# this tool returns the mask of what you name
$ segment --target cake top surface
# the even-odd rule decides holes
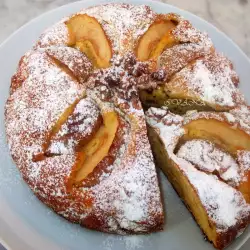
[[[85,76],[90,70],[88,62],[80,68],[75,67],[67,54],[62,57],[64,48],[60,49],[53,48],[48,52],[46,48],[28,52],[22,60],[22,74],[19,78],[21,84],[13,86],[13,92],[6,105],[6,129],[10,150],[24,178],[36,194],[47,203],[51,204],[61,215],[74,221],[82,222],[94,213],[97,218],[105,221],[106,230],[113,232],[125,233],[124,229],[129,231],[138,232],[147,231],[147,225],[153,226],[162,220],[162,206],[156,172],[146,132],[146,125],[144,119],[144,114],[137,96],[132,96],[131,90],[125,95],[126,91],[117,92],[111,89],[109,76],[113,69],[101,70],[84,82],[76,77],[77,73],[83,71]],[[60,154],[52,157],[47,157],[41,161],[33,162],[33,156],[41,152],[51,130],[68,107],[74,104],[76,100],[80,100],[67,122],[61,126],[56,138],[64,136],[70,132],[68,125],[83,119],[85,121],[81,126],[71,127],[71,132],[75,127],[80,132],[89,133],[90,125],[95,123],[98,115],[97,106],[102,105],[103,110],[110,111],[115,111],[119,114],[120,124],[124,124],[119,131],[121,143],[117,149],[115,145],[111,151],[116,152],[114,162],[109,165],[107,157],[96,168],[98,182],[93,185],[89,185],[82,187],[73,187],[70,196],[67,190],[67,184],[71,177],[72,172],[78,159],[77,153],[73,151],[70,143],[66,149],[62,144],[52,144],[53,153]],[[77,61],[87,59],[76,57]],[[149,224],[139,224],[145,221]],[[102,170],[102,166],[107,166],[106,168]],[[58,64],[58,60],[64,64]],[[90,201],[92,206],[87,205]],[[86,109],[91,104],[91,108]],[[87,94],[87,98],[83,97]]]
[[[209,102],[215,102],[225,106],[233,106],[244,99],[236,94],[237,78],[228,60],[214,53],[211,39],[205,34],[197,30],[187,21],[175,14],[158,15],[146,5],[108,4],[86,9],[70,17],[65,18],[44,32],[32,50],[26,53],[20,61],[16,74],[12,77],[11,94],[6,104],[6,132],[11,153],[24,178],[39,198],[63,216],[73,221],[89,225],[91,219],[98,221],[104,231],[124,233],[129,232],[145,232],[163,223],[163,211],[155,167],[148,139],[144,113],[138,95],[138,88],[153,88],[171,76],[164,71],[164,61],[169,59],[169,65],[176,65],[172,72],[189,83],[196,95]],[[69,195],[68,186],[79,161],[79,154],[74,149],[77,139],[72,136],[67,146],[57,141],[52,146],[53,155],[40,161],[34,161],[34,156],[42,152],[52,131],[68,107],[74,106],[79,101],[69,119],[59,129],[56,140],[72,133],[88,136],[102,113],[99,109],[116,113],[119,118],[119,128],[109,153],[95,168],[91,177],[81,186],[73,186]],[[91,47],[84,53],[69,43],[72,35],[66,24],[72,17],[85,14],[95,18],[101,26],[111,46],[112,56],[109,67],[105,69],[97,69],[88,53]],[[139,63],[134,52],[139,41],[153,23],[172,17],[178,24],[171,34],[179,44],[164,51],[160,60],[156,62],[149,61]],[[220,185],[226,192],[224,200],[233,210],[227,220],[217,210],[213,212],[222,227],[232,225],[246,207],[241,198],[229,199],[239,194],[214,176],[207,180],[204,173],[187,163],[186,173],[196,183],[198,174],[206,181]],[[183,118],[169,113],[165,110],[150,109],[164,124],[162,132],[167,148],[174,148],[175,142],[184,132],[182,128]],[[249,129],[249,117],[242,106],[240,127]],[[218,197],[207,197],[202,198],[206,206],[214,206]],[[234,124],[233,117],[240,115],[236,110],[224,115]],[[246,165],[249,158],[247,153],[241,154],[241,162]],[[203,56],[190,67],[190,60]],[[206,187],[202,187],[197,192],[204,193]],[[150,72],[152,65],[156,67],[156,72]],[[153,125],[161,124],[150,119]],[[80,121],[84,121],[82,125],[74,124]],[[174,53],[178,53],[178,57],[173,58]],[[219,82],[224,86],[218,89]],[[231,180],[235,177],[225,176]],[[218,72],[213,68],[218,66]],[[225,160],[230,158],[225,155]],[[207,89],[213,90],[208,93]]]
[[[216,109],[225,110],[233,108],[240,104],[244,104],[244,98],[237,88],[239,80],[237,75],[233,69],[231,62],[221,54],[214,53],[213,43],[206,33],[201,32],[192,26],[190,22],[175,14],[157,14],[151,10],[148,6],[142,5],[116,4],[106,4],[88,8],[62,20],[51,28],[44,32],[35,48],[46,47],[54,45],[58,46],[64,45],[68,46],[70,33],[66,24],[70,18],[80,15],[87,15],[95,18],[101,25],[109,41],[110,41],[113,54],[113,63],[116,59],[124,56],[128,53],[134,52],[143,36],[154,23],[163,22],[163,20],[170,20],[177,23],[175,28],[170,31],[177,43],[164,50],[157,60],[157,73],[165,72],[160,82],[156,83],[145,77],[140,84],[141,88],[155,88],[156,84],[161,84],[167,79],[165,86],[165,92],[170,92],[178,97],[181,93],[185,93],[188,98],[200,99],[206,102],[210,106]]]

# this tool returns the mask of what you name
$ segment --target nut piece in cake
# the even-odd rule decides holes
[[[110,64],[110,60],[112,56],[112,51],[111,46],[107,38],[103,29],[96,19],[85,14],[77,14],[69,19],[66,23],[71,37],[69,46],[73,46],[77,48],[88,56],[93,63],[97,68],[107,68]]]

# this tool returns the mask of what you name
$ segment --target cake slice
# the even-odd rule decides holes
[[[153,89],[141,91],[140,95],[144,106],[148,107],[152,106],[156,107],[167,106],[173,113],[184,114],[187,110],[212,111],[227,111],[245,103],[244,97],[240,91],[236,86],[238,82],[238,77],[236,73],[233,69],[230,61],[222,55],[214,52],[206,55],[202,55],[201,51],[196,52],[195,46],[190,48],[191,45],[185,45],[190,47],[188,51],[182,44],[182,50],[186,51],[185,55],[171,54],[170,52],[179,51],[177,46],[170,49],[162,66],[169,75],[167,80]],[[194,53],[200,54],[200,58],[196,59]],[[194,61],[190,61],[189,57],[192,57]],[[179,64],[178,60],[182,60]],[[183,68],[180,66],[186,66]]]
[[[241,153],[247,154],[250,149],[250,135],[244,130],[244,136],[245,142],[237,139],[237,133],[241,133],[240,121],[235,118],[234,127],[227,125],[227,118],[231,118],[232,122],[234,116],[228,113],[204,113],[193,112],[183,117],[178,115],[173,114],[167,110],[152,108],[147,111],[147,119],[149,127],[148,134],[157,163],[182,199],[207,237],[214,245],[218,249],[222,249],[225,247],[246,228],[250,221],[250,207],[248,198],[249,193],[243,186],[247,185],[249,190],[249,176],[250,167],[249,154],[245,156],[245,166],[238,159]],[[192,122],[204,120],[208,123],[207,130],[205,125],[202,128],[196,125],[192,127],[194,130],[188,127]],[[236,131],[236,137],[226,135],[220,132],[227,127]],[[229,151],[231,156],[219,148],[223,141],[226,149],[230,141],[233,145]],[[214,121],[216,126],[220,122],[223,128],[218,126],[214,128],[209,125]],[[203,159],[210,156],[210,164]],[[223,162],[223,156],[229,163]],[[238,148],[233,156],[233,152],[237,146]],[[217,163],[220,158],[220,164]]]

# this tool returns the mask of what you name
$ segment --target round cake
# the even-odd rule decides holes
[[[208,222],[214,226],[212,234],[196,216],[198,214],[190,208],[190,203],[186,202],[201,228],[216,248],[222,248],[229,244],[250,222],[250,157],[249,120],[243,110],[249,110],[243,96],[238,89],[239,79],[230,60],[216,51],[210,38],[192,26],[190,22],[173,13],[157,14],[146,5],[107,4],[88,8],[62,20],[46,30],[40,37],[32,49],[21,58],[16,72],[11,79],[10,95],[5,105],[5,122],[7,138],[11,154],[24,180],[40,200],[60,215],[70,221],[91,229],[118,234],[131,234],[146,233],[162,230],[164,225],[164,214],[157,174],[151,146],[160,167],[166,168],[164,161],[156,150],[155,142],[147,128],[166,135],[170,132],[172,140],[161,139],[161,152],[165,151],[169,168],[182,165],[172,156],[187,162],[198,172],[209,185],[214,182],[219,182],[219,195],[226,193],[229,198],[234,200],[232,212],[233,223],[220,222],[225,218],[218,218],[202,203],[203,198],[194,183],[194,189],[204,213],[209,215]],[[236,120],[241,128],[235,134],[235,140],[225,142],[226,131],[223,138],[206,135],[212,132],[198,125],[191,128],[186,134],[181,132],[186,121],[198,121],[198,118],[190,118],[190,110],[196,110],[196,116],[221,121],[227,117],[235,120],[230,127],[236,126]],[[174,178],[172,171],[164,171],[183,200],[187,194],[181,191],[181,178]],[[209,157],[216,158],[218,167],[208,168],[202,156],[211,151],[217,151]],[[229,180],[224,172],[230,172],[233,167],[236,174]],[[172,132],[178,139],[178,145],[173,144]],[[200,155],[194,158],[193,153],[198,146]],[[224,207],[218,205],[215,209],[219,215]],[[178,175],[190,176],[183,170],[179,170]],[[241,173],[237,172],[237,165],[246,170]],[[246,118],[235,118],[237,113],[242,114]],[[226,160],[218,163],[219,156]],[[218,194],[211,189],[211,196]],[[144,111],[150,108],[145,116]],[[235,177],[239,182],[234,183]],[[221,149],[225,153],[218,153]]]

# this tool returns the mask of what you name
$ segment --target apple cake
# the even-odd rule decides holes
[[[222,249],[244,230],[250,221],[250,131],[249,110],[243,96],[238,89],[239,79],[230,60],[216,51],[208,35],[194,28],[190,22],[173,13],[157,14],[150,7],[143,5],[115,4],[107,4],[88,8],[62,20],[46,30],[32,48],[21,58],[16,72],[11,79],[10,94],[5,107],[5,126],[10,152],[23,178],[38,198],[57,213],[70,221],[88,228],[110,233],[125,234],[147,233],[162,230],[164,225],[164,214],[157,174],[153,156],[188,207],[201,228],[216,248]]]

